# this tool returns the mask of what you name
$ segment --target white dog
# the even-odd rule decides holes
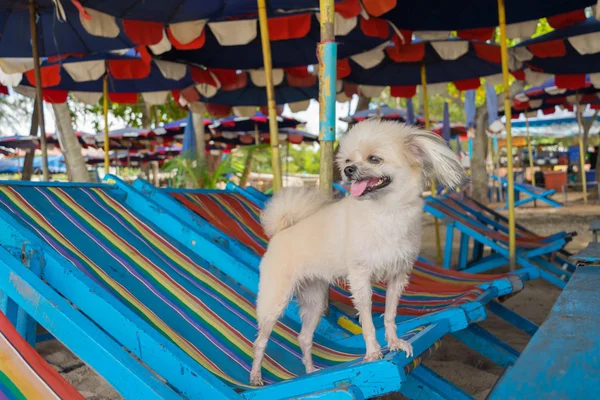
[[[366,347],[365,362],[382,358],[372,319],[372,281],[387,280],[386,303],[384,317],[385,335],[390,351],[402,350],[412,357],[412,345],[397,337],[395,320],[398,303],[420,249],[423,202],[422,189],[433,175],[447,186],[455,187],[463,181],[465,174],[459,160],[440,136],[406,125],[389,121],[369,120],[358,124],[341,140],[337,162],[347,182],[351,183],[351,195],[337,202],[326,198],[313,188],[291,188],[280,191],[268,204],[262,216],[262,221],[265,231],[271,238],[267,251],[260,265],[260,279],[257,309],[259,332],[254,347],[254,358],[250,377],[251,385],[262,385],[261,365],[268,339],[276,322],[295,293],[300,304],[302,324],[299,340],[307,373],[315,371],[311,353],[314,332],[325,309],[329,284],[340,278],[348,280],[363,331]]]

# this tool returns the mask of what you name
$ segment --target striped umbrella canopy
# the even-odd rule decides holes
[[[513,68],[527,67],[524,72],[528,82],[534,85],[540,85],[549,78],[554,77],[556,87],[574,90],[584,88],[589,83],[600,87],[600,22],[593,18],[589,18],[583,22],[550,32],[533,39],[527,40],[510,49],[515,61]]]

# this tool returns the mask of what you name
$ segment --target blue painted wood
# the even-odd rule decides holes
[[[559,287],[564,287],[565,283],[558,277],[538,267],[527,258],[532,254],[539,255],[541,251],[540,248],[528,251],[521,250],[517,252],[517,264],[527,271],[531,278],[540,277],[545,279]],[[459,221],[454,221],[456,227],[460,232],[468,235],[477,241],[489,247],[506,259],[510,258],[507,247],[500,244]],[[440,206],[445,207],[445,205],[433,198],[429,197],[425,204],[425,211],[439,218],[447,218],[444,213],[430,206],[428,202],[435,202]],[[554,252],[563,247],[566,243],[562,238],[543,247],[548,254]],[[470,223],[480,226],[484,229],[488,228],[475,220],[470,219]],[[471,272],[481,272],[481,269],[476,270],[468,268],[464,271]]]
[[[474,398],[446,380],[424,365],[421,365],[408,375],[405,383],[402,388],[402,394],[407,397],[414,400],[469,400]]]
[[[289,398],[291,393],[311,393],[334,389],[339,385],[353,385],[359,388],[365,398],[375,397],[391,391],[396,392],[400,390],[406,378],[403,368],[413,358],[407,358],[404,352],[387,353],[382,360],[365,363],[359,361],[330,368],[305,376],[266,387],[262,389],[249,391],[242,394],[244,399],[263,400]],[[420,332],[409,340],[413,347],[415,354],[420,354],[424,351],[433,343],[445,335],[449,328],[448,322],[444,320],[427,326]]]
[[[35,348],[37,337],[37,322],[27,313],[23,307],[18,307],[17,314],[17,321],[16,328],[20,335],[34,348]],[[40,277],[43,266],[43,258],[38,250],[24,245],[20,250],[20,254],[19,258],[24,266],[32,272],[35,276]]]
[[[180,399],[179,395],[161,381],[155,375],[136,360],[73,307],[4,249],[0,246],[0,284],[5,294],[13,299],[80,358],[100,374],[118,391],[125,397],[151,399]]]
[[[489,311],[522,330],[531,336],[535,334],[538,330],[538,326],[534,323],[523,317],[511,310],[496,301],[491,301],[487,306]]]
[[[523,199],[515,202],[515,207],[537,200],[539,200],[557,208],[561,208],[563,205],[549,198],[552,195],[557,192],[554,190],[546,190],[539,188],[531,186],[531,185],[515,183],[514,186],[515,193],[515,197],[520,194],[525,194],[529,196],[529,197]],[[502,183],[502,185],[506,185],[506,179],[496,176],[492,175],[491,177],[496,180]],[[508,207],[508,203],[504,208],[507,209]]]
[[[453,239],[455,224],[452,222],[448,222],[446,225],[446,240],[444,249],[443,264],[443,268],[450,269],[452,264],[453,243]]]
[[[466,268],[468,260],[469,246],[469,236],[463,233],[461,233],[460,240],[459,256],[458,265],[458,269],[461,270],[465,268]]]
[[[32,232],[25,228],[4,211],[0,209],[0,242],[4,246],[12,246],[20,249],[24,243],[41,250],[44,255],[45,265],[42,277],[50,286],[70,301],[111,336],[119,339],[119,342],[182,393],[191,398],[201,398],[208,395],[220,395],[232,392],[227,386],[208,372],[131,310],[117,300],[62,257]]]
[[[523,399],[597,399],[600,386],[600,342],[597,337],[600,330],[600,267],[579,267],[566,286],[557,301],[548,317],[531,340],[513,367],[506,371],[489,396],[490,400]]]
[[[260,196],[255,193],[256,191],[252,192],[246,189],[244,189],[230,182],[228,182],[226,186],[227,190],[240,194],[249,200],[262,207],[263,207],[268,198],[265,196]]]
[[[453,336],[496,364],[502,367],[506,367],[513,364],[517,359],[519,352],[509,346],[484,329],[477,325],[470,325],[467,329],[452,333]]]

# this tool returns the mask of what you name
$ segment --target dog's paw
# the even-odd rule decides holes
[[[393,339],[388,341],[388,347],[390,351],[397,351],[401,350],[405,352],[407,358],[413,356],[413,349],[412,345],[408,342],[404,340],[396,338]]]
[[[383,355],[380,349],[376,351],[369,353],[368,352],[364,358],[364,362],[368,362],[378,360],[382,358],[383,356]]]
[[[253,386],[262,386],[264,385],[264,381],[263,383],[261,372],[259,371],[258,373],[252,372],[251,371],[250,378],[250,384]]]
[[[317,369],[313,366],[309,366],[311,367],[306,367],[305,369],[307,374],[309,374],[317,371]]]

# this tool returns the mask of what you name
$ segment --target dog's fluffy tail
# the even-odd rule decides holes
[[[303,186],[301,187],[291,187],[285,188],[280,191],[268,202],[266,207],[261,216],[262,224],[265,232],[269,237],[273,237],[277,233],[294,225],[313,214],[320,208],[332,202],[317,189],[312,187]]]

